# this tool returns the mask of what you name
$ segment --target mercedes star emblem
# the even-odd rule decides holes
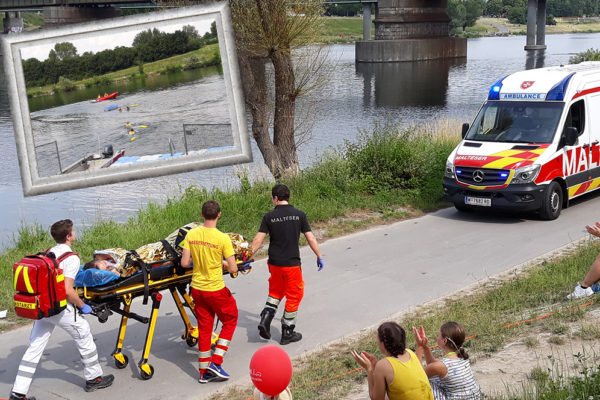
[[[480,183],[484,181],[485,175],[483,171],[481,170],[475,170],[473,173],[473,180],[478,183]]]

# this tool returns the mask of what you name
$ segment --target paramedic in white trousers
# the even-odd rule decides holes
[[[59,266],[63,271],[68,304],[66,309],[56,315],[35,321],[31,332],[29,346],[25,353],[19,366],[14,384],[9,400],[35,400],[35,397],[26,397],[36,369],[45,348],[55,327],[58,326],[67,332],[73,339],[81,356],[81,360],[84,366],[85,390],[92,391],[110,386],[114,379],[113,375],[102,376],[103,372],[98,360],[97,350],[91,333],[89,324],[81,315],[77,315],[76,307],[84,314],[89,314],[93,309],[81,300],[74,289],[74,279],[80,267],[80,258],[76,255],[72,255],[62,261]],[[55,222],[51,228],[51,235],[57,244],[49,250],[58,258],[66,252],[70,252],[72,243],[76,241],[76,236],[72,221],[68,219]]]

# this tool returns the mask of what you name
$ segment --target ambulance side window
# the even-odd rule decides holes
[[[567,128],[571,127],[575,127],[580,135],[584,132],[585,126],[585,105],[583,99],[572,104],[570,108],[566,118],[565,123],[563,130],[563,134],[567,133],[566,132]]]

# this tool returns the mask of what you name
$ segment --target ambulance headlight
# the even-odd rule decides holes
[[[529,166],[523,167],[516,170],[512,179],[511,184],[520,184],[529,183],[536,179],[542,165],[534,164]]]
[[[454,177],[454,164],[450,161],[449,160],[446,162],[445,173],[445,177],[453,179]]]

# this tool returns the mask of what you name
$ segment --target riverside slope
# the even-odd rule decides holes
[[[317,272],[314,255],[307,246],[301,250],[306,285],[305,294],[298,317],[297,328],[303,335],[302,341],[283,347],[292,358],[378,323],[393,315],[425,302],[447,295],[480,280],[496,274],[586,236],[584,226],[597,220],[599,196],[591,196],[563,212],[558,220],[546,221],[508,216],[493,216],[474,213],[459,213],[451,207],[420,217],[329,240],[320,244],[326,264],[324,271]],[[169,294],[164,293],[149,360],[155,369],[154,377],[147,381],[140,380],[136,364],[140,360],[147,326],[130,319],[125,337],[124,352],[129,358],[129,365],[123,370],[116,369],[110,354],[115,347],[120,316],[114,315],[103,325],[92,317],[87,317],[91,324],[104,372],[116,375],[113,387],[89,394],[83,391],[84,382],[79,357],[71,340],[61,329],[56,329],[45,351],[30,390],[30,395],[48,400],[69,399],[100,399],[106,397],[157,399],[171,398],[188,399],[202,399],[232,383],[250,384],[249,363],[252,354],[265,343],[277,344],[260,339],[256,328],[267,293],[267,277],[266,259],[255,263],[251,273],[234,279],[226,278],[226,283],[236,298],[239,310],[238,326],[223,366],[232,376],[230,383],[211,383],[202,385],[197,382],[197,347],[189,348],[180,338],[183,326]],[[26,348],[30,330],[29,326],[0,334],[0,397],[8,396],[21,358]],[[150,305],[143,306],[138,298],[131,310],[147,317],[150,313]],[[273,338],[279,341],[281,309],[272,325]]]

